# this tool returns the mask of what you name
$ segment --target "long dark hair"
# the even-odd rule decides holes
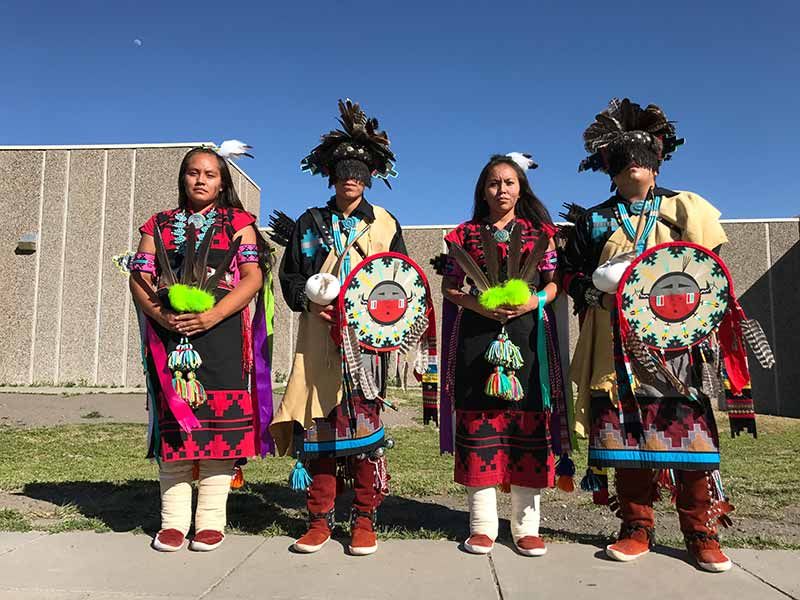
[[[246,210],[241,201],[235,188],[227,160],[220,156],[211,148],[203,147],[191,149],[184,157],[179,168],[178,183],[178,205],[180,209],[187,209],[190,205],[184,180],[191,157],[201,153],[216,157],[222,182],[222,189],[216,200],[217,206],[221,208],[234,208]],[[259,262],[265,278],[270,271],[273,261],[273,250],[270,244],[263,236],[256,226],[256,241],[259,257]]]
[[[515,207],[515,215],[531,222],[537,229],[544,225],[554,225],[550,215],[543,203],[534,193],[523,169],[509,157],[504,155],[493,155],[482,170],[476,184],[474,196],[474,205],[472,219],[478,221],[486,219],[489,215],[489,206],[485,199],[485,187],[488,176],[492,168],[500,164],[506,164],[514,169],[518,177],[520,188],[520,193],[518,201]]]

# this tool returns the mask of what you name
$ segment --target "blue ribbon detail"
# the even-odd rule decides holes
[[[543,290],[537,293],[538,302],[537,315],[537,357],[539,368],[539,376],[543,407],[544,410],[550,410],[551,406],[551,391],[549,375],[549,360],[547,351],[546,328],[544,322],[546,301],[547,303],[546,292]]]

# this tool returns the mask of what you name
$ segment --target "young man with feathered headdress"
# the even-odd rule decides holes
[[[732,509],[722,491],[719,475],[719,440],[710,399],[718,392],[709,383],[708,368],[719,364],[720,349],[714,333],[701,343],[676,352],[666,351],[655,357],[644,344],[629,345],[621,326],[622,312],[617,310],[618,287],[636,256],[660,244],[677,241],[694,244],[702,260],[705,250],[715,251],[728,240],[719,222],[720,212],[696,193],[671,191],[655,183],[663,162],[683,143],[662,110],[653,103],[645,108],[628,100],[613,99],[583,134],[588,156],[578,170],[600,170],[611,176],[613,197],[581,213],[573,204],[568,218],[574,221],[563,256],[564,286],[572,298],[581,320],[581,329],[569,375],[577,389],[575,417],[577,434],[589,437],[589,469],[581,487],[595,491],[595,501],[619,507],[617,515],[623,520],[619,538],[605,550],[610,558],[627,562],[647,553],[652,546],[655,521],[653,506],[659,484],[672,489],[688,551],[702,569],[716,572],[729,570],[732,562],[721,552],[716,524],[730,522],[726,515]],[[700,294],[653,295],[653,310],[662,312],[664,298],[691,317],[688,302],[696,304]],[[615,468],[616,499],[608,500],[606,468]],[[653,282],[642,282],[636,301],[643,299]],[[675,285],[689,278],[675,273]]]
[[[351,479],[354,491],[350,553],[356,555],[372,554],[378,548],[374,529],[376,510],[389,489],[384,450],[387,445],[380,416],[387,371],[386,354],[362,353],[360,365],[381,392],[377,400],[368,400],[353,380],[344,374],[340,352],[330,333],[338,331],[335,303],[341,281],[365,258],[384,251],[407,254],[400,226],[388,211],[365,200],[364,190],[371,187],[373,176],[384,180],[395,175],[394,160],[386,133],[378,129],[378,120],[366,116],[359,105],[348,100],[339,103],[341,129],[324,134],[321,141],[300,164],[303,170],[326,177],[336,192],[325,205],[307,210],[293,223],[281,213],[274,225],[273,239],[287,246],[280,268],[280,281],[284,297],[291,310],[300,313],[296,352],[285,395],[270,428],[279,453],[298,457],[291,479],[294,489],[307,489],[308,531],[292,546],[296,552],[315,553],[330,539],[338,480]]]

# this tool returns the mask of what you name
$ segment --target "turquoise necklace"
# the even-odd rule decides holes
[[[661,196],[656,196],[651,200],[646,200],[642,202],[636,202],[631,204],[631,211],[646,219],[645,225],[640,238],[636,241],[636,230],[631,222],[627,207],[621,202],[617,203],[617,211],[621,226],[630,240],[636,242],[635,250],[637,255],[642,253],[646,247],[649,236],[656,224],[659,214],[661,200]]]
[[[342,258],[340,277],[342,284],[349,273],[351,269],[350,252],[345,253],[345,248],[351,246],[354,242],[358,235],[357,226],[360,221],[358,217],[351,216],[341,220],[333,211],[331,214],[331,221],[333,232],[333,237],[336,254]],[[344,244],[341,235],[346,232],[347,236],[347,240]]]
[[[175,225],[173,229],[173,236],[177,252],[183,254],[185,250],[186,234],[186,229],[188,225],[193,225],[197,233],[196,248],[198,248],[209,228],[214,224],[217,214],[216,208],[213,208],[204,214],[200,213],[190,213],[186,210],[175,215]]]

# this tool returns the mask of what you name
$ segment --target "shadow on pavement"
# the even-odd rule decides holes
[[[27,497],[48,502],[57,506],[72,505],[86,518],[96,518],[114,532],[126,532],[141,528],[147,534],[154,534],[160,527],[159,509],[160,499],[158,482],[151,480],[132,480],[123,482],[47,482],[25,484],[21,494]],[[269,483],[248,483],[244,488],[232,492],[228,504],[228,525],[240,532],[248,534],[280,534],[298,537],[306,531],[305,494],[293,491],[283,484]],[[450,540],[461,541],[467,538],[469,517],[466,511],[423,500],[389,495],[378,510],[378,526],[384,536],[414,538],[443,537]],[[541,534],[545,539],[552,538],[602,547],[608,540],[601,535],[576,533],[542,527]],[[353,492],[346,489],[337,499],[336,510],[337,528],[334,537],[340,537],[346,532]],[[508,520],[501,518],[499,543],[511,543]]]

